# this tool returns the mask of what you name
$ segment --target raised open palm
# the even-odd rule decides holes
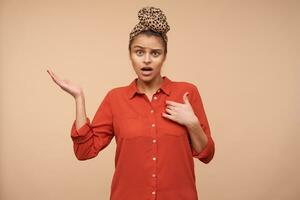
[[[62,88],[65,91],[70,94],[75,98],[82,94],[83,92],[81,87],[75,84],[68,80],[63,80],[60,78],[50,70],[48,69],[47,71],[48,73],[56,84]]]

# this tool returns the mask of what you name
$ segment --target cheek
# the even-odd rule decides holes
[[[137,67],[142,63],[141,59],[137,58],[133,59],[133,62],[136,67]]]
[[[163,64],[163,59],[162,58],[158,58],[154,60],[155,66],[155,68],[161,68]]]
[[[135,62],[136,63],[140,62],[142,59],[142,57],[141,56],[137,56],[137,55],[133,53],[132,55],[131,53],[131,60]]]
[[[139,71],[141,64],[138,60],[134,59],[130,61],[132,61],[132,66],[133,68],[136,72]]]
[[[139,59],[134,55],[131,55],[130,58],[131,62],[134,68],[135,67],[136,68],[139,63]]]

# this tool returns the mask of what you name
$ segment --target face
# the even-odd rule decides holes
[[[144,34],[140,34],[135,37],[131,45],[130,58],[133,67],[137,75],[140,80],[146,82],[150,82],[156,78],[160,78],[161,74],[160,75],[161,68],[166,58],[164,50],[163,42],[161,38],[156,36],[148,36]]]

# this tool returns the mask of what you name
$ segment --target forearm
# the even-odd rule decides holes
[[[204,149],[208,141],[208,139],[199,122],[198,119],[194,119],[196,120],[192,120],[191,123],[187,124],[186,126],[190,136],[191,140],[191,144],[195,151],[200,152]]]
[[[82,94],[77,97],[75,97],[76,111],[76,128],[77,130],[81,127],[86,123],[86,116],[87,118],[86,114],[85,103],[85,98],[83,93],[80,93]]]

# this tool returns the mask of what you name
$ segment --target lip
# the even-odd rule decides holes
[[[144,76],[149,76],[153,73],[153,69],[151,67],[151,70],[142,70],[141,68],[141,74]]]
[[[143,71],[144,68],[151,69],[147,71],[152,71],[153,69],[153,68],[149,66],[144,66],[146,67],[142,67],[141,70]]]

